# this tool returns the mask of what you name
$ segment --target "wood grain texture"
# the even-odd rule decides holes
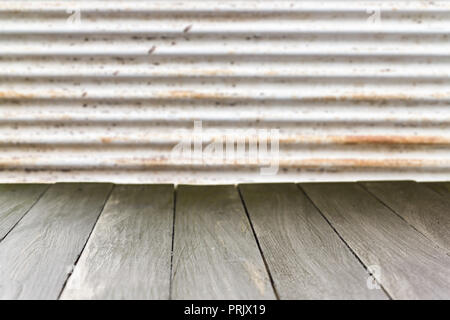
[[[57,184],[52,186],[27,214],[0,244],[0,288],[0,299],[57,299],[65,282],[85,244],[113,186],[106,184]]]
[[[243,206],[236,188],[232,186],[179,186],[177,193],[175,221],[173,269],[172,280],[172,298],[177,299],[274,299],[275,295],[261,255],[259,251]]]
[[[381,203],[359,185],[354,183],[322,183],[320,184],[300,184],[310,198],[366,266],[378,266],[381,270],[374,275],[392,297],[396,299],[450,299],[450,257],[442,250],[438,248],[429,240]]]
[[[277,290],[280,299],[384,299],[388,298],[382,290],[370,290],[367,285],[367,281],[370,275],[300,189],[294,184],[253,184],[249,185],[241,185],[240,189],[252,223]]]
[[[398,181],[394,182],[362,182],[361,184],[385,204],[407,221],[411,225],[448,252],[450,252],[450,199],[443,197],[427,187],[412,181]]]
[[[136,185],[132,186],[116,186],[98,221],[74,271],[63,292],[61,299],[168,299],[170,291],[170,272],[173,220],[174,189],[172,185],[153,185],[149,186]]]
[[[29,210],[36,202],[43,193],[48,189],[49,185],[39,184],[18,184],[12,185],[4,184],[0,186],[0,242],[17,223]]]
[[[426,186],[431,189],[435,191],[448,199],[450,199],[450,182],[427,182],[425,183],[419,183],[422,185]]]

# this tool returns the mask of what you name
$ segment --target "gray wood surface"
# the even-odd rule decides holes
[[[359,185],[354,183],[322,183],[320,184],[301,184],[302,188],[331,223],[336,230],[357,255],[364,264],[374,270],[379,270],[374,275],[392,297],[396,299],[450,299],[450,257],[442,250],[376,199]]]
[[[370,275],[361,264],[305,195],[295,184],[253,184],[249,185],[241,185],[240,189],[252,223],[277,290],[280,299],[384,299],[388,298],[382,290],[372,290],[367,287],[367,280]]]
[[[50,187],[50,188],[0,244],[0,295],[0,299],[57,299],[72,268],[83,248],[112,188],[112,185],[102,184],[57,184]]]
[[[77,265],[62,294],[61,299],[168,299],[170,291],[170,271],[172,242],[174,189],[172,185],[151,185],[147,186],[136,185],[132,186],[116,186],[97,223]]]
[[[48,189],[49,185],[37,184],[4,184],[0,186],[0,242],[17,223],[29,210],[44,192]]]
[[[450,199],[450,182],[424,182],[426,183],[421,183],[419,184],[424,185],[431,189],[432,189],[443,196]]]
[[[425,186],[412,181],[398,181],[394,182],[366,182],[360,183],[385,204],[402,217],[411,225],[448,252],[450,252],[450,199],[444,197]]]
[[[178,186],[177,195],[175,221],[173,268],[172,279],[172,298],[177,299],[274,299],[275,295],[267,272],[238,193],[234,186]]]

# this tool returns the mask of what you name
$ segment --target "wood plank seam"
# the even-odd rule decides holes
[[[303,189],[329,219],[347,242],[367,266],[373,266],[379,269],[375,274],[378,281],[382,283],[394,299],[445,299],[449,297],[450,289],[450,261],[446,254],[421,234],[412,228],[357,183],[307,183],[301,185]],[[395,200],[395,195],[390,194]]]
[[[31,206],[10,229],[0,240],[0,242],[2,242],[22,220],[33,208],[41,199],[46,193],[52,185],[53,184],[49,184],[46,189],[45,189]]]
[[[447,197],[450,193],[445,192],[434,187],[432,187],[431,183],[422,183],[420,184],[424,186],[428,189],[433,191],[437,194],[438,194],[443,197]],[[442,182],[436,182],[439,184],[446,184],[450,183],[450,182],[446,181]],[[450,256],[450,252],[447,252],[447,255]]]
[[[443,181],[441,182],[421,182],[420,184],[426,187],[427,189],[432,190],[436,193],[443,197],[448,197],[450,194],[448,191],[450,188],[446,187],[447,184],[450,184],[450,182],[448,181]],[[443,189],[444,188],[447,189],[447,190],[442,190],[440,187],[441,185]]]
[[[84,244],[82,249],[79,253],[73,265],[74,266],[71,272],[67,277],[58,295],[57,301],[58,300],[60,300],[63,292],[70,278],[74,272],[76,268],[80,258],[82,254],[85,249],[88,242],[91,237],[94,230],[106,206],[115,188],[114,184],[109,193],[105,199],[105,200],[94,224],[93,225],[91,230]]]
[[[169,300],[172,300],[172,290],[173,276],[174,278],[173,271],[173,265],[174,251],[175,233],[175,229],[176,209],[176,205],[177,189],[177,185],[174,185],[173,194],[173,208],[172,229],[172,239],[171,248],[170,267],[169,294]]]
[[[140,185],[116,185],[98,220],[73,273],[69,279],[60,299],[65,300],[93,299],[110,300],[136,300],[169,300],[170,287],[170,257],[171,251],[173,207],[173,184],[154,185],[142,184]]]
[[[248,220],[254,237],[257,244],[257,246],[261,255],[264,265],[270,280],[275,296],[277,300],[280,300],[280,297],[276,288],[276,286],[273,278],[263,251],[256,233],[252,222],[246,205],[239,186],[236,186],[239,196]]]
[[[390,300],[393,300],[393,298],[382,284],[378,282],[368,268],[356,253],[349,245],[341,235],[336,229],[328,218],[326,217],[315,203],[303,189],[299,184],[296,184],[297,186],[300,190],[311,203],[320,214],[322,216],[339,238],[362,266],[366,271],[368,275],[369,276],[373,277],[373,278]]]
[[[254,236],[238,191],[235,185],[217,185],[213,186],[179,185],[177,192],[172,285],[172,299],[201,299],[264,300],[277,298],[273,289],[270,278]]]
[[[361,183],[357,182],[358,185],[360,186],[383,205],[384,206],[389,210],[399,217],[409,226],[424,237],[433,244],[440,250],[441,250],[449,256],[450,256],[450,254],[447,250],[431,239],[425,234],[418,229],[413,225],[410,223],[403,217],[399,214],[392,208],[373,193]]]
[[[439,196],[444,196],[444,194],[439,191],[431,186],[430,187],[429,183],[421,183],[421,185],[425,186],[428,190],[432,190],[435,193],[441,195]]]

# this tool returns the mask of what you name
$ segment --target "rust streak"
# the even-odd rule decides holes
[[[432,144],[440,144],[449,143],[448,139],[443,137],[423,136],[348,136],[344,137],[333,137],[332,139],[337,143],[341,142],[345,144],[419,144],[423,145]]]
[[[112,142],[112,138],[108,137],[103,137],[102,139],[101,137],[101,142],[104,144],[110,144]]]
[[[334,167],[357,168],[386,168],[423,167],[430,164],[430,161],[426,161],[419,159],[353,159],[349,158],[343,159],[330,159],[314,158],[312,159],[301,160],[295,161],[281,161],[280,164],[281,167],[309,167],[313,168],[318,167]]]
[[[11,91],[0,91],[0,98],[34,98],[34,95],[32,94],[28,94],[22,93],[15,91],[9,90]]]
[[[366,144],[371,145],[394,145],[398,144],[409,145],[436,145],[443,144],[441,145],[449,144],[450,140],[443,136],[402,136],[388,135],[384,136],[380,135],[366,135],[338,136],[322,136],[324,137],[296,135],[298,136],[294,136],[280,139],[280,143],[288,144],[303,143],[314,143],[331,144],[329,143],[348,145],[362,145]]]
[[[338,167],[343,168],[413,168],[439,165],[442,162],[435,160],[409,159],[365,159],[343,158],[334,159],[328,158],[311,158],[309,159],[299,159],[281,160],[278,165],[283,168],[334,168]],[[217,165],[221,167],[233,167],[237,165],[244,166],[254,166],[267,165],[267,161],[261,161],[259,160],[249,163],[247,158],[236,159],[233,163],[226,163],[222,161],[213,159],[207,160],[201,163],[196,163],[188,159],[181,158],[177,159],[169,159],[166,157],[155,157],[152,158],[115,159],[113,164],[125,166],[141,166],[145,167],[164,166],[183,166],[181,167],[191,166],[192,168],[207,165]]]

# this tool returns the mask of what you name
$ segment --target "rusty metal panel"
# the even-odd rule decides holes
[[[20,1],[0,0],[0,182],[104,181],[127,183],[229,183],[250,182],[397,179],[450,180],[450,1],[359,1],[353,0],[303,1]]]

